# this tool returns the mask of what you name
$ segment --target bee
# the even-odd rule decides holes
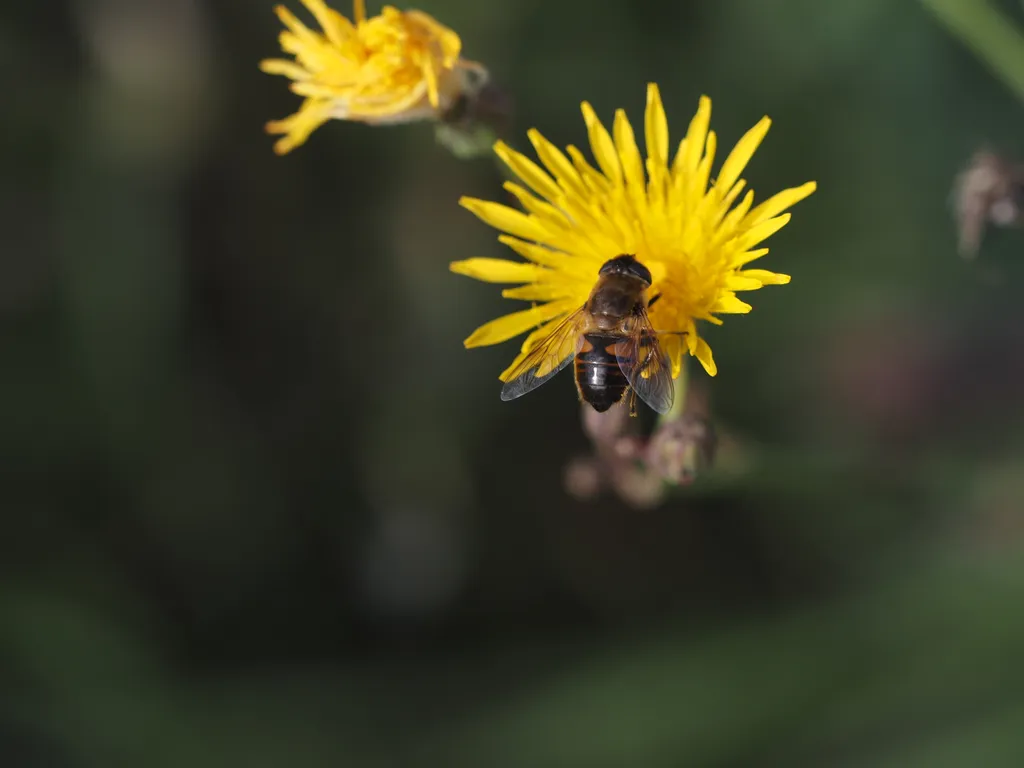
[[[620,255],[604,263],[598,273],[598,279],[585,304],[561,321],[510,373],[501,393],[501,400],[508,401],[519,397],[547,382],[571,362],[575,364],[575,379],[579,397],[600,413],[622,400],[629,390],[629,414],[636,416],[636,395],[658,413],[666,413],[672,407],[674,391],[670,362],[661,347],[648,315],[647,291],[652,283],[651,272],[632,255]]]

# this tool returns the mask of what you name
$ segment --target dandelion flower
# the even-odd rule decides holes
[[[385,5],[380,15],[366,19],[364,0],[354,0],[353,22],[327,6],[323,0],[301,0],[322,28],[322,34],[311,30],[282,5],[274,9],[286,29],[280,33],[279,41],[283,52],[294,55],[294,60],[270,59],[260,62],[261,71],[291,78],[291,90],[305,99],[297,112],[284,119],[267,123],[268,133],[285,135],[275,143],[275,151],[282,155],[303,144],[314,130],[331,118],[377,125],[403,123],[443,116],[467,87],[476,87],[488,75],[481,65],[460,58],[461,42],[457,34],[420,11],[403,12]]]
[[[617,110],[610,134],[587,102],[581,104],[596,169],[575,146],[567,147],[568,157],[533,128],[527,134],[544,168],[499,141],[493,146],[496,154],[526,186],[507,181],[503,187],[521,203],[522,211],[494,202],[465,197],[459,203],[489,225],[506,233],[497,238],[526,261],[476,257],[451,263],[451,271],[488,282],[523,285],[503,290],[503,297],[532,302],[532,306],[482,325],[464,341],[466,348],[498,344],[532,329],[515,361],[499,376],[504,382],[530,350],[550,334],[565,315],[585,304],[603,263],[619,254],[632,254],[650,270],[653,280],[649,295],[659,297],[649,311],[654,329],[672,334],[662,337],[662,347],[672,362],[673,376],[679,376],[684,351],[697,358],[711,377],[718,372],[710,347],[698,332],[697,320],[721,325],[719,315],[748,313],[753,307],[737,297],[737,293],[790,282],[790,276],[748,266],[769,251],[756,246],[787,224],[791,216],[784,211],[816,190],[814,181],[780,192],[757,205],[740,176],[770,127],[766,116],[741,138],[708,186],[716,149],[716,134],[709,130],[711,101],[703,96],[686,134],[670,160],[667,120],[657,85],[648,84],[644,130],[647,159],[642,159],[625,111]]]

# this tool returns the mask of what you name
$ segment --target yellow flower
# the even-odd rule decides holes
[[[379,16],[366,19],[364,0],[354,0],[354,24],[320,0],[301,0],[323,29],[323,34],[310,30],[282,5],[274,9],[286,29],[278,37],[282,50],[295,56],[295,61],[272,59],[261,61],[260,68],[266,73],[283,75],[293,80],[291,91],[306,98],[297,112],[286,119],[267,123],[267,132],[285,135],[274,145],[277,154],[285,154],[305,142],[315,129],[332,118],[374,124],[394,124],[437,117],[450,108],[469,82],[475,84],[487,74],[481,65],[460,58],[461,41],[457,34],[420,11],[403,12],[386,5]]]
[[[506,233],[498,238],[527,262],[477,257],[451,263],[451,271],[488,282],[525,284],[502,291],[504,297],[540,303],[483,325],[464,341],[466,348],[500,343],[533,328],[514,363],[499,377],[504,381],[531,349],[551,332],[563,316],[585,304],[603,263],[620,254],[634,254],[652,273],[651,297],[660,296],[649,312],[655,330],[675,333],[661,337],[663,348],[673,362],[673,376],[679,376],[684,349],[697,358],[712,377],[718,372],[709,345],[698,334],[696,320],[722,324],[717,314],[748,313],[752,307],[738,298],[735,293],[790,282],[790,276],[746,267],[769,250],[754,247],[788,223],[790,216],[785,210],[817,189],[814,181],[780,192],[754,207],[752,190],[736,204],[746,184],[740,175],[769,129],[767,116],[741,138],[708,188],[717,137],[709,128],[711,102],[704,96],[671,162],[667,121],[657,85],[648,84],[644,132],[647,160],[640,156],[631,126],[623,110],[617,110],[610,135],[587,102],[581,107],[597,169],[573,146],[567,147],[568,158],[534,128],[527,134],[546,170],[500,141],[493,146],[497,155],[532,191],[510,181],[503,186],[521,203],[524,212],[497,203],[464,197],[459,202],[486,223]]]

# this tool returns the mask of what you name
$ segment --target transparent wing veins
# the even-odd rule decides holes
[[[665,414],[671,409],[674,398],[674,387],[671,372],[671,363],[659,343],[646,311],[640,311],[637,316],[636,326],[626,345],[627,354],[619,357],[619,367],[636,394],[649,406],[658,413]]]
[[[515,399],[537,388],[552,378],[572,361],[582,346],[582,321],[586,318],[581,308],[568,316],[546,337],[537,344],[510,374],[501,391],[501,400],[508,401]]]

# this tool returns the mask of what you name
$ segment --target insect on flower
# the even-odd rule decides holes
[[[582,102],[582,111],[597,169],[572,145],[563,153],[533,128],[527,133],[543,167],[499,141],[493,151],[525,184],[506,182],[503,188],[517,199],[523,210],[475,198],[462,198],[459,203],[488,224],[504,232],[498,239],[526,261],[477,257],[451,263],[451,271],[488,282],[522,284],[502,291],[503,297],[534,302],[533,306],[483,324],[464,341],[466,348],[497,344],[529,331],[518,356],[500,376],[506,397],[531,389],[574,353],[578,337],[600,330],[577,311],[594,300],[595,276],[602,272],[597,291],[602,295],[605,266],[618,255],[631,254],[632,298],[643,296],[640,286],[657,300],[644,306],[644,320],[629,318],[628,326],[644,374],[628,382],[654,408],[664,407],[664,397],[649,390],[663,384],[662,367],[670,368],[672,378],[679,377],[684,352],[696,357],[711,377],[718,371],[710,347],[698,331],[698,320],[721,325],[720,314],[751,312],[752,307],[735,294],[790,282],[790,276],[748,266],[769,252],[757,245],[789,223],[787,209],[816,190],[814,181],[787,189],[756,204],[741,175],[768,130],[771,121],[765,116],[738,141],[711,182],[717,139],[710,127],[711,102],[704,96],[674,157],[670,157],[667,119],[656,84],[648,84],[644,128],[647,159],[642,158],[625,111],[617,110],[611,134],[602,124],[589,103]],[[618,343],[603,360],[618,362],[623,346]],[[537,348],[549,350],[542,362]],[[635,329],[641,322],[646,326],[637,336]]]
[[[460,58],[461,40],[457,34],[422,11],[401,11],[386,5],[378,16],[366,18],[365,0],[354,0],[353,22],[327,6],[323,0],[301,0],[323,30],[322,34],[311,30],[280,4],[274,10],[286,29],[280,33],[279,42],[283,51],[294,56],[296,60],[270,59],[260,62],[262,72],[290,77],[292,91],[305,99],[296,114],[266,124],[268,133],[285,135],[275,143],[275,153],[284,154],[303,144],[315,129],[332,118],[376,125],[384,125],[442,118],[460,99],[477,93],[489,80],[488,72],[481,64]]]
[[[666,413],[671,407],[674,394],[670,363],[661,348],[647,313],[649,304],[646,293],[651,283],[650,271],[630,255],[621,255],[606,262],[599,271],[598,280],[585,304],[567,317],[511,371],[501,393],[502,400],[512,400],[536,388],[550,379],[571,361],[575,360],[575,378],[580,398],[599,412],[604,412],[621,400],[626,391],[630,390],[629,411],[634,416],[636,394],[657,412]]]

